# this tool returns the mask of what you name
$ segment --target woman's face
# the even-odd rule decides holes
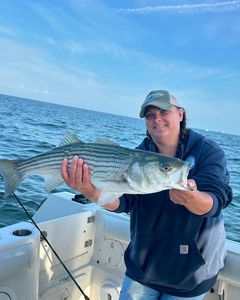
[[[174,106],[169,110],[163,110],[153,106],[149,106],[146,112],[145,117],[147,129],[155,143],[171,142],[178,139],[180,130],[180,122],[183,120],[184,110],[183,108],[178,108]]]

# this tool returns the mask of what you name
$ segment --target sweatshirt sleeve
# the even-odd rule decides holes
[[[218,216],[223,208],[228,206],[232,199],[232,190],[229,185],[229,181],[230,177],[227,168],[227,164],[224,152],[215,142],[207,141],[202,145],[200,153],[202,154],[199,156],[196,168],[196,171],[192,178],[196,181],[198,190],[208,192],[212,196],[213,200],[213,205],[212,210],[208,213],[203,216],[205,217]]]
[[[140,195],[125,194],[119,198],[120,202],[120,203],[117,209],[112,212],[119,213],[123,213],[121,212],[128,213],[133,209],[133,208],[136,203],[137,199],[139,196]]]

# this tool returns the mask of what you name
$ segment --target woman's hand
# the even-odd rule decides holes
[[[188,182],[188,186],[189,186],[194,189],[192,191],[188,191],[173,189],[169,190],[170,200],[176,204],[183,205],[190,211],[195,214],[199,215],[203,215],[207,213],[212,209],[213,205],[213,200],[211,196],[211,195],[206,192],[200,191],[197,189],[197,185],[195,181],[193,179],[189,179]]]
[[[187,183],[188,186],[192,188],[192,191],[187,191],[175,189],[171,189],[169,192],[170,196],[170,199],[176,204],[184,205],[188,203],[194,195],[194,194],[197,190],[197,186],[195,181],[191,179],[189,179]]]
[[[77,156],[73,156],[72,164],[70,170],[68,169],[68,165],[69,161],[65,158],[64,158],[61,169],[61,173],[64,180],[68,186],[77,190],[83,194],[89,199],[95,202],[98,200],[101,190],[96,187],[91,183],[90,176],[89,168],[87,164],[83,162],[83,160]]]

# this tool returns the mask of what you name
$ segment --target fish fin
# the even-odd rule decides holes
[[[79,142],[83,143],[77,136],[70,132],[66,131],[63,138],[59,144],[58,146],[62,146],[75,143],[79,143]]]
[[[9,196],[14,192],[17,187],[21,182],[24,178],[18,168],[18,164],[19,160],[9,160],[3,159],[1,160],[0,161],[0,173],[3,178],[5,185],[5,197]]]
[[[117,144],[117,143],[107,139],[103,138],[99,138],[95,140],[95,143],[102,144],[111,145],[115,145],[119,146],[119,144]]]
[[[59,175],[55,174],[57,175],[47,176],[45,182],[45,188],[47,192],[50,192],[56,188],[64,182],[63,178]]]
[[[105,204],[113,202],[121,196],[123,195],[123,193],[111,192],[106,191],[102,190],[100,193],[99,198],[97,204],[101,206],[104,206]]]

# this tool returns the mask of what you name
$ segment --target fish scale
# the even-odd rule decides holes
[[[105,147],[96,146],[92,143],[90,146],[81,144],[80,143],[80,148],[77,144],[69,148],[68,158],[71,160],[74,155],[77,155],[85,160],[89,164],[90,168],[94,168],[94,173],[106,172],[110,169],[117,169],[122,166],[123,167],[127,165],[129,156],[121,150],[121,155],[117,155],[115,149],[111,149],[111,151]],[[24,173],[33,171],[37,168],[38,169],[43,169],[47,167],[51,169],[60,168],[60,167],[65,156],[65,149],[62,148],[55,151],[54,150],[45,154],[41,154],[33,158],[28,159],[24,161],[19,162],[18,167],[20,171]],[[104,150],[108,150],[106,151],[103,153]],[[98,152],[96,150],[97,148]]]

